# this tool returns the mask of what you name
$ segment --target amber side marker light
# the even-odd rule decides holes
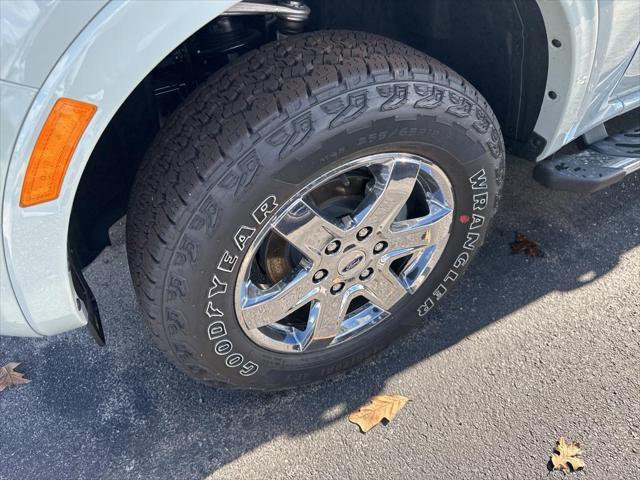
[[[90,104],[67,98],[60,98],[56,102],[45,122],[32,152],[23,183],[20,200],[20,207],[27,207],[53,200],[59,196],[66,171],[70,161],[82,135],[97,109],[95,105]]]

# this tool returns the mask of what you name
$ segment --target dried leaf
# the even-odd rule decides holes
[[[528,239],[525,235],[520,233],[516,233],[515,240],[511,245],[511,249],[512,253],[518,253],[523,252],[527,255],[531,257],[535,257],[542,256],[542,253],[537,242]]]
[[[349,421],[358,425],[364,434],[365,433],[386,418],[388,421],[392,421],[398,412],[410,399],[400,395],[378,395],[373,397],[368,404],[361,407],[358,411],[353,413],[348,417]]]
[[[21,363],[15,362],[11,362],[0,368],[0,392],[11,386],[21,384],[26,384],[32,382],[24,377],[23,379],[23,374],[13,370]]]
[[[575,471],[579,469],[584,468],[585,464],[583,460],[577,456],[582,455],[582,451],[580,448],[578,443],[572,442],[568,445],[563,437],[560,437],[559,441],[556,443],[556,447],[552,456],[551,459],[555,470],[563,470],[564,472]]]

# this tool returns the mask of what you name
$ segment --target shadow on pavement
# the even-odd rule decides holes
[[[0,478],[195,478],[202,478],[277,436],[299,437],[337,421],[346,422],[346,415],[383,389],[388,378],[429,358],[475,332],[551,292],[575,290],[616,268],[621,256],[640,244],[640,180],[634,176],[604,192],[586,196],[548,191],[531,180],[532,164],[511,158],[501,209],[487,242],[456,289],[430,315],[425,326],[357,370],[322,384],[286,393],[261,394],[210,389],[188,379],[171,366],[152,345],[143,327],[130,284],[121,238],[89,267],[87,272],[105,320],[107,347],[99,349],[84,330],[48,339],[0,339],[0,361],[24,361],[22,370],[34,383],[0,394],[0,408],[4,417],[0,435]],[[539,242],[545,254],[541,259],[511,254],[509,248],[516,230]],[[122,228],[116,226],[115,236],[122,237]]]

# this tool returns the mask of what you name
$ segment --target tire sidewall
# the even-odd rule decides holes
[[[202,191],[193,191],[200,201],[177,226],[182,233],[176,242],[163,284],[162,309],[170,345],[188,373],[199,379],[230,383],[239,387],[277,389],[313,382],[356,365],[386,346],[409,329],[424,322],[427,314],[456,282],[483,241],[496,208],[504,170],[504,150],[499,132],[487,113],[473,100],[446,86],[417,81],[406,82],[390,81],[319,99],[294,115],[284,111],[276,122],[234,146],[233,156],[209,179]],[[239,325],[234,306],[235,287],[243,256],[256,238],[261,227],[294,195],[312,180],[350,160],[370,154],[390,151],[413,153],[425,157],[444,170],[452,184],[455,200],[454,218],[449,242],[434,270],[416,293],[408,297],[392,310],[392,315],[374,328],[343,344],[322,351],[302,355],[273,352],[259,346],[250,340]],[[427,108],[421,105],[421,93],[430,88],[442,90],[444,100]],[[366,99],[366,108],[346,118],[336,106],[349,106],[355,96]],[[389,108],[389,97],[399,88],[406,93],[405,100]],[[465,104],[465,116],[451,107]],[[171,322],[179,323],[180,328],[171,328]]]

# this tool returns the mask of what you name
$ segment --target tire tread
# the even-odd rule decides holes
[[[387,81],[417,79],[448,87],[467,97],[482,109],[496,131],[500,132],[497,120],[483,97],[456,73],[441,63],[410,47],[374,34],[349,31],[323,31],[302,34],[267,44],[241,57],[235,62],[216,72],[193,92],[174,113],[160,131],[146,155],[137,174],[132,191],[127,218],[127,248],[131,275],[143,312],[144,320],[157,346],[180,369],[208,384],[234,388],[227,380],[210,380],[215,373],[207,372],[207,365],[197,365],[196,354],[188,355],[189,345],[183,341],[173,343],[169,340],[163,312],[163,291],[169,269],[169,263],[181,233],[179,226],[185,217],[196,209],[200,200],[192,195],[193,190],[208,182],[219,169],[228,167],[247,144],[263,136],[265,131],[276,119],[290,117],[322,100],[352,88]]]

